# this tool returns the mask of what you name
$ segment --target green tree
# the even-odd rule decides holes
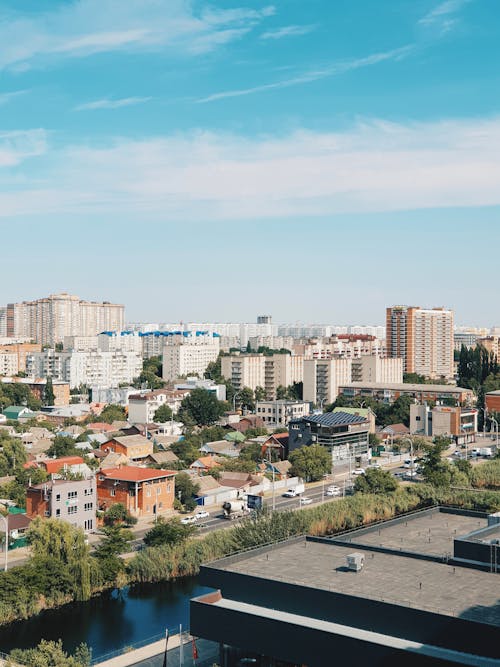
[[[52,378],[49,376],[46,381],[46,384],[43,393],[43,405],[48,406],[53,406],[55,401],[55,396],[54,394]]]
[[[74,598],[78,601],[88,600],[91,594],[90,577],[90,562],[89,549],[85,541],[84,530],[73,527],[70,523],[54,519],[42,519],[37,517],[31,523],[27,533],[27,540],[31,547],[32,559],[35,566],[44,570],[51,561],[58,563],[68,572],[74,583]]]
[[[254,392],[255,400],[258,401],[262,401],[266,399],[266,393],[264,388],[260,386],[257,386]]]
[[[223,413],[226,407],[224,403],[219,401],[213,392],[200,388],[196,388],[188,395],[183,399],[179,413],[179,417],[185,424],[193,423],[197,425],[210,425],[217,421]]]
[[[126,421],[127,417],[125,410],[122,406],[115,404],[109,404],[103,409],[99,416],[99,420],[103,422],[111,424],[115,421]],[[92,419],[96,419],[93,416]]]
[[[154,421],[158,423],[164,423],[169,421],[173,418],[173,413],[171,409],[168,405],[164,404],[157,409],[154,415]]]
[[[144,543],[150,547],[158,546],[166,544],[171,545],[177,544],[185,540],[193,534],[196,530],[196,525],[183,525],[178,519],[174,519],[167,521],[160,517],[155,525],[144,537]]]
[[[137,518],[132,515],[122,503],[117,503],[110,506],[106,511],[104,515],[104,522],[106,526],[115,526],[120,525],[131,526],[137,524]]]
[[[12,662],[30,667],[89,667],[91,662],[91,650],[87,645],[82,643],[76,648],[73,656],[66,653],[63,649],[62,640],[54,641],[48,641],[43,639],[36,647],[28,649],[14,649],[9,655]]]
[[[192,508],[195,506],[194,497],[199,490],[199,485],[192,481],[192,479],[189,474],[180,472],[182,473],[177,474],[175,478],[175,489],[176,499],[177,497],[186,509]]]
[[[129,544],[133,537],[131,531],[116,525],[104,527],[105,536],[94,550],[94,554],[99,563],[100,573],[105,582],[116,582],[119,576],[125,569],[124,561],[118,555],[125,552],[129,549]]]
[[[366,474],[357,476],[354,485],[355,490],[364,493],[384,494],[393,492],[398,488],[398,483],[389,471],[385,471],[379,468],[367,469]]]
[[[81,456],[82,452],[76,448],[74,439],[70,436],[63,436],[59,435],[54,438],[50,447],[46,452],[49,456],[58,458],[73,455]]]
[[[276,389],[276,399],[279,400],[286,400],[288,396],[287,395],[287,388],[281,385],[279,385]]]
[[[237,393],[237,401],[242,408],[246,408],[252,412],[255,408],[254,392],[248,387],[244,387]]]
[[[302,447],[291,452],[289,456],[289,460],[291,464],[291,474],[302,478],[306,481],[316,481],[322,478],[324,474],[328,473],[331,468],[331,458],[329,453],[325,448],[320,445],[311,445]]]
[[[250,443],[243,448],[240,453],[239,459],[243,460],[243,459],[252,461],[256,463],[262,460],[262,445],[258,443]]]
[[[449,439],[438,435],[434,440],[433,444],[427,446],[427,450],[422,462],[422,474],[425,480],[429,483],[439,487],[444,486],[448,486],[451,484],[452,476],[451,466],[442,457],[443,452],[447,449],[450,443]]]

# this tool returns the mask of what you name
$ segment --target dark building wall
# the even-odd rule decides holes
[[[220,642],[247,650],[249,654],[259,654],[310,667],[323,667],[333,665],[359,665],[393,667],[428,667],[456,664],[446,660],[431,658],[421,653],[411,653],[371,642],[365,641],[302,626],[297,624],[255,616],[247,613],[224,609],[192,599],[190,610],[190,628],[193,635]]]
[[[498,627],[387,603],[283,582],[277,582],[206,566],[201,569],[200,584],[221,590],[223,597],[260,606],[338,623],[349,626],[395,636],[465,652],[494,657],[498,657]]]

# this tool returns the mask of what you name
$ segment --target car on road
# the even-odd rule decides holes
[[[360,467],[353,470],[352,473],[355,476],[364,475],[365,473],[365,469]]]
[[[209,518],[210,516],[209,512],[205,510],[200,510],[202,511],[198,511],[194,516],[195,520],[197,520],[197,521]]]
[[[313,502],[311,498],[307,497],[301,497],[300,500],[300,504],[303,505],[307,505],[312,503]]]
[[[403,476],[403,479],[413,481],[418,475],[417,471],[413,470],[409,470],[405,472]]]
[[[370,462],[367,467],[369,468],[367,469],[379,469],[382,467],[381,464],[377,461],[373,461],[375,462]]]
[[[416,458],[414,456],[413,458],[409,458],[404,461],[403,467],[407,469],[409,469],[413,467],[415,467]]]
[[[196,519],[195,516],[187,516],[182,519],[181,520],[181,524],[186,525],[196,523]]]
[[[340,487],[333,485],[327,488],[325,496],[332,496],[330,497],[340,496],[342,493]]]

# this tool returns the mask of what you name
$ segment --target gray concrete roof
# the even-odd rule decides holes
[[[216,567],[257,577],[301,585],[359,597],[384,601],[388,603],[426,610],[445,615],[474,619],[500,627],[500,608],[499,601],[500,577],[496,574],[392,554],[368,552],[357,546],[341,546],[302,540],[280,544],[269,550],[244,555],[238,560],[217,561]],[[358,573],[346,569],[347,556],[355,551],[363,553],[365,557],[364,569]]]

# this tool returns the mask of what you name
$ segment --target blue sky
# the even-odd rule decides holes
[[[253,320],[257,313],[270,312],[277,321],[383,323],[385,306],[399,302],[453,307],[460,324],[500,325],[496,285],[496,248],[500,239],[500,76],[499,3],[495,0],[211,0],[0,0],[0,220],[3,278],[0,282],[0,303],[33,298],[64,289],[88,298],[124,302],[129,320]]]

